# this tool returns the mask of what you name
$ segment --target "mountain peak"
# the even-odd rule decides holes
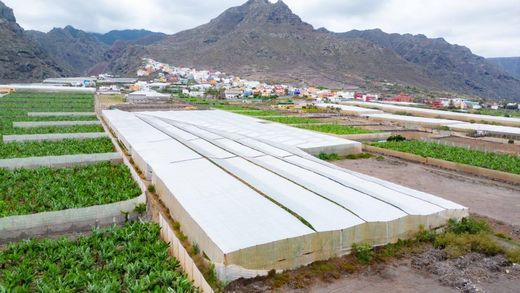
[[[8,21],[6,22],[12,22],[12,23],[16,22],[16,18],[15,17],[12,9],[8,7],[1,1],[0,2],[0,19],[4,19]]]

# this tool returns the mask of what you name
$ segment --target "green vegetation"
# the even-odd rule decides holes
[[[232,111],[253,111],[258,110],[258,109],[251,107],[246,107],[238,105],[226,104],[221,103],[221,104],[214,106],[216,108],[221,110]]]
[[[354,154],[350,154],[344,157],[340,156],[335,153],[329,153],[331,154],[325,153],[320,153],[317,157],[322,160],[329,161],[334,161],[346,159],[349,160],[368,159],[374,157],[374,155],[367,153]]]
[[[496,116],[509,117],[513,117],[520,118],[520,112],[516,111],[508,110],[499,110],[485,109],[482,109],[472,112],[476,114],[487,115]]]
[[[3,134],[6,135],[11,135],[32,134],[44,134],[67,133],[81,133],[100,132],[104,132],[103,126],[98,125],[78,125],[74,126],[54,127],[23,128],[14,128],[6,130]]]
[[[352,251],[354,256],[362,263],[368,263],[373,259],[374,253],[371,245],[362,243],[354,243],[352,247]]]
[[[19,158],[29,157],[54,156],[80,154],[84,154],[107,153],[114,152],[114,146],[109,138],[99,138],[97,139],[88,139],[82,140],[68,139],[60,141],[28,142],[0,143],[0,159]]]
[[[331,154],[324,153],[320,153],[318,156],[319,159],[327,161],[332,161],[341,160],[341,157],[335,153],[329,153]]]
[[[92,94],[77,94],[55,93],[31,93],[21,92],[19,93],[13,93],[3,97],[0,101],[0,136],[4,134],[34,134],[57,133],[80,132],[88,132],[99,131],[100,127],[51,127],[28,129],[17,129],[13,128],[13,122],[48,121],[93,121],[97,120],[97,116],[83,116],[33,117],[28,116],[28,112],[94,112],[94,99]]]
[[[374,131],[372,131],[356,127],[344,125],[336,124],[321,124],[319,125],[306,125],[298,126],[298,129],[299,128],[316,131],[326,133],[341,135],[363,134],[374,133]]]
[[[320,108],[315,105],[307,105],[302,107],[302,110],[307,113],[326,113],[331,109],[326,109]]]
[[[113,203],[134,198],[140,195],[141,191],[133,180],[126,165],[122,164],[101,163],[96,165],[71,168],[62,168],[58,169],[46,168],[9,170],[0,168],[0,217],[29,214],[50,211],[54,211]]]
[[[283,116],[284,114],[274,111],[260,110],[256,110],[258,111],[245,111],[235,112],[238,114],[250,116],[260,117],[277,116]]]
[[[512,173],[516,174],[520,174],[520,157],[515,155],[491,153],[473,150],[469,150],[464,148],[444,145],[429,142],[417,141],[402,141],[400,142],[391,142],[373,143],[374,146],[413,154],[421,156],[444,160],[459,163],[500,171]]]
[[[389,142],[399,142],[406,141],[406,138],[400,135],[393,135],[387,138],[388,143]]]
[[[75,240],[70,240],[63,238],[56,240],[34,240],[15,243],[0,251],[0,292],[198,292],[185,274],[181,272],[179,262],[175,259],[168,256],[168,245],[159,239],[160,229],[158,225],[150,224],[129,223],[123,227],[114,227],[106,229],[94,229],[91,235],[81,237]]]
[[[301,117],[291,117],[287,116],[289,117],[264,117],[263,119],[274,122],[285,124],[306,124],[321,123],[321,121],[319,120]]]

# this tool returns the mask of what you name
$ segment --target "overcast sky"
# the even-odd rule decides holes
[[[365,29],[380,28],[387,32],[402,33],[424,34],[430,37],[443,37],[452,43],[466,46],[479,55],[486,57],[497,57],[520,56],[520,0],[329,0],[285,0],[289,7],[305,21],[317,28],[324,27],[332,31],[341,32],[353,29]],[[106,32],[114,29],[141,28],[168,33],[173,33],[202,24],[219,15],[223,10],[246,2],[246,0],[209,0],[201,1],[169,0],[1,0],[8,6],[14,9],[19,23],[26,29],[47,31],[55,27],[70,25],[83,30],[94,32]]]

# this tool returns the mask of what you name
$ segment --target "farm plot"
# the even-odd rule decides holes
[[[263,117],[263,119],[274,122],[285,124],[307,124],[322,123],[320,120],[307,118],[301,117],[293,117],[287,116],[289,117]]]
[[[31,214],[36,213],[86,207],[113,203],[136,198],[141,194],[141,190],[133,180],[127,166],[123,164],[100,163],[95,165],[83,167],[52,169],[53,168],[24,169],[12,170],[0,169],[0,217]]]
[[[72,116],[44,117],[32,117],[28,116],[28,112],[92,112],[94,109],[94,101],[92,95],[50,94],[28,93],[14,93],[5,97],[0,100],[0,134],[19,134],[50,133],[43,129],[42,132],[33,132],[38,130],[33,130],[29,133],[25,132],[13,132],[12,122],[49,121],[90,121],[97,120],[97,117],[93,116],[76,117]],[[62,133],[71,129],[61,129],[63,130],[54,129],[52,133],[57,133],[58,131]]]
[[[114,152],[114,146],[109,138],[100,138],[98,139],[89,139],[81,140],[67,139],[60,141],[28,142],[20,142],[0,143],[0,159],[21,158],[33,157],[50,156],[70,155],[77,154],[86,154],[107,153]]]
[[[168,256],[168,245],[159,239],[160,228],[154,224],[129,223],[123,227],[113,227],[105,229],[94,229],[91,235],[81,237],[75,240],[69,240],[64,238],[57,240],[37,240],[15,243],[0,251],[0,262],[2,266],[0,273],[0,292],[146,292],[194,292],[198,291],[188,279],[186,275],[181,272],[179,261]]]
[[[512,173],[516,174],[520,174],[520,156],[470,150],[464,148],[413,140],[415,141],[385,142],[371,144],[375,146],[413,154],[417,155],[459,163],[500,171]]]
[[[37,122],[60,121],[97,121],[97,116],[62,116],[34,117],[28,116],[28,112],[92,112],[94,108],[94,100],[92,95],[88,94],[33,93],[13,93],[0,99],[0,159],[21,158],[37,156],[53,156],[79,154],[106,153],[115,151],[109,139],[67,140],[56,142],[20,142],[2,143],[2,135],[50,134],[65,133],[81,133],[104,132],[103,128],[99,125],[85,125],[56,127],[14,128],[12,122]]]
[[[339,135],[363,134],[374,133],[377,131],[373,131],[351,126],[346,125],[334,124],[325,124],[315,125],[311,124],[309,125],[302,125],[297,127],[300,128],[320,132]]]

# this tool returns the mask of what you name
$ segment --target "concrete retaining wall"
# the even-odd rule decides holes
[[[499,171],[479,167],[463,164],[421,156],[377,147],[366,145],[362,148],[366,151],[390,156],[437,167],[467,173],[492,179],[515,184],[520,184],[520,175]]]
[[[72,126],[85,125],[101,125],[101,121],[48,121],[44,122],[13,122],[13,127],[16,128],[28,128],[49,127]]]
[[[66,116],[81,117],[96,116],[96,112],[29,112],[28,115],[30,117],[57,117]]]
[[[0,168],[14,169],[27,168],[51,167],[56,168],[71,167],[81,165],[89,165],[109,161],[113,163],[119,163],[123,162],[121,155],[118,153],[101,153],[99,154],[84,154],[74,155],[56,156],[40,157],[20,158],[0,160]]]
[[[94,226],[105,226],[115,224],[124,223],[126,218],[123,212],[131,214],[129,219],[136,218],[138,215],[132,214],[136,206],[142,203],[146,203],[146,196],[143,194],[137,198],[126,201],[111,204],[52,212],[47,212],[30,215],[14,216],[0,218],[0,243],[4,243],[46,235],[71,232],[79,232],[89,230]]]
[[[20,135],[4,135],[3,138],[4,143],[15,142],[20,142],[41,141],[59,141],[67,139],[92,139],[99,138],[108,137],[107,133],[101,132],[97,133],[69,133],[47,134]]]
[[[214,291],[205,279],[203,275],[200,271],[191,257],[175,234],[175,233],[169,222],[166,217],[160,212],[158,221],[161,228],[161,237],[165,242],[169,243],[170,248],[169,251],[171,255],[175,257],[179,261],[181,266],[183,270],[188,276],[195,286],[199,288],[202,292],[207,293],[213,293]]]
[[[341,138],[344,138],[349,140],[358,141],[379,141],[386,140],[393,134],[388,132],[384,132],[382,133],[374,133],[362,134],[344,135],[340,135]]]

